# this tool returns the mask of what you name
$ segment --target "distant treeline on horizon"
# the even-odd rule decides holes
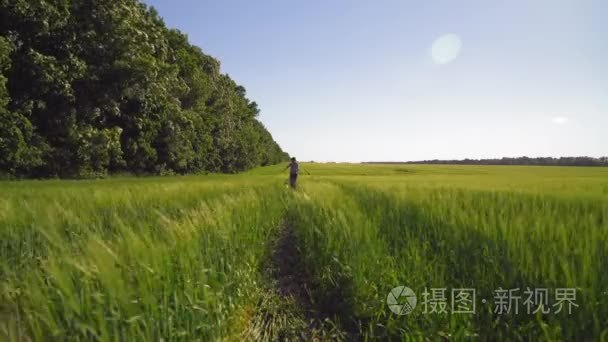
[[[608,157],[604,157],[596,158],[584,156],[578,157],[562,157],[558,158],[548,157],[540,157],[532,158],[523,156],[525,157],[509,158],[505,157],[498,159],[474,159],[452,160],[440,160],[436,159],[432,160],[393,162],[364,162],[364,164],[444,164],[467,165],[526,165],[549,166],[608,166]]]

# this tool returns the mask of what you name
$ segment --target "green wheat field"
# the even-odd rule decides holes
[[[69,181],[63,180],[0,182],[0,340],[18,341],[67,340],[132,341],[251,340],[443,340],[482,339],[535,340],[608,340],[608,169],[577,167],[378,165],[302,163],[301,167],[310,173],[301,175],[296,192],[286,187],[284,165],[260,168],[243,174]],[[407,286],[417,294],[417,307],[409,314],[394,314],[387,304],[387,296],[396,286]],[[475,313],[452,313],[451,289],[475,288]],[[445,287],[448,312],[424,312],[424,291]],[[518,312],[496,312],[496,289],[519,289]],[[529,314],[524,304],[526,289],[548,289],[548,303]],[[574,288],[576,305],[557,312],[556,291]]]

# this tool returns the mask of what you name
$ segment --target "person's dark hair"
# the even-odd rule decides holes
[[[293,157],[292,156],[291,161],[295,161],[294,162],[297,160],[295,159],[297,158]]]

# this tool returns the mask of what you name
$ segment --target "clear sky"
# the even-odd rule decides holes
[[[608,0],[377,0],[214,0],[144,0],[159,11],[168,26],[177,28],[188,35],[191,42],[222,62],[222,70],[247,89],[248,97],[260,105],[260,119],[286,151],[302,160],[329,161],[389,161],[435,159],[489,158],[507,156],[537,156],[608,155]]]

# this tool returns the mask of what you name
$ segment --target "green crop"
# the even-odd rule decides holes
[[[297,192],[285,187],[281,166],[258,168],[242,175],[107,179],[98,181],[40,181],[0,182],[0,340],[151,340],[332,339],[449,339],[579,340],[608,339],[608,169],[598,168],[501,166],[458,166],[302,164],[311,175],[301,175]],[[409,286],[417,295],[418,305],[409,315],[398,315],[390,311],[385,300],[392,287]],[[475,314],[452,313],[450,302],[451,289],[472,288],[476,290]],[[548,288],[551,313],[528,314],[523,303],[526,289]],[[424,289],[447,289],[447,313],[424,313]],[[519,289],[518,313],[495,313],[496,289]],[[561,288],[576,289],[576,307],[556,314],[555,291]],[[283,253],[273,253],[285,232],[291,234]],[[283,280],[292,276],[297,290],[289,289]],[[280,262],[288,254],[292,267]]]

